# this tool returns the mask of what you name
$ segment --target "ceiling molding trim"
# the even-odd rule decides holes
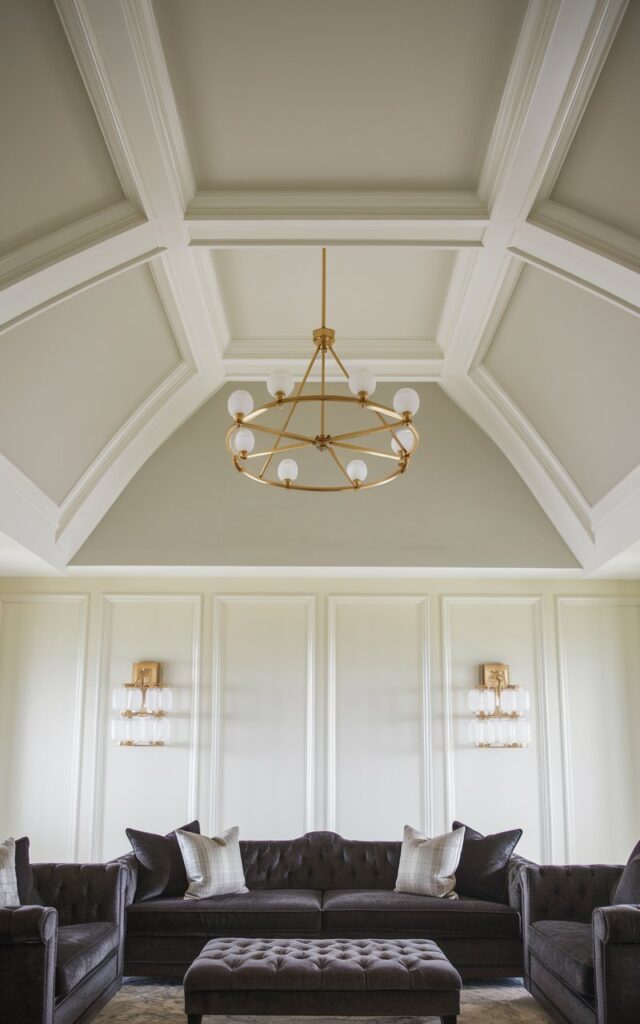
[[[640,464],[629,473],[593,506],[593,521],[596,528],[602,527],[606,522],[619,513],[628,502],[636,502],[640,497]],[[640,521],[640,514],[636,521]]]
[[[480,339],[474,353],[473,360],[468,368],[469,372],[482,363],[489,349],[510,302],[524,265],[519,259],[511,258],[499,283],[497,291],[490,308],[480,335]]]
[[[488,209],[491,210],[522,131],[533,93],[540,74],[552,30],[558,14],[562,0],[529,0],[521,30],[480,176],[478,190]]]
[[[5,255],[0,258],[0,289],[4,290],[83,251],[88,250],[145,224],[145,217],[136,206],[127,199],[83,218],[45,235]]]
[[[593,537],[591,507],[586,498],[548,445],[526,417],[484,366],[476,366],[472,372],[471,379],[515,431],[550,478],[586,531]]]
[[[147,107],[151,114],[163,155],[167,163],[168,178],[177,188],[178,204],[183,211],[196,193],[196,185],[189,153],[168,70],[152,5],[151,0],[123,0],[123,9],[145,89]]]
[[[365,220],[388,219],[400,221],[416,219],[439,222],[469,221],[476,225],[489,223],[487,209],[474,192],[451,191],[385,190],[222,190],[198,192],[187,206],[185,217],[186,221],[206,222],[213,220],[267,220],[274,217],[278,220],[348,219]]]
[[[440,315],[436,332],[436,342],[441,352],[446,354],[446,346],[453,333],[455,325],[460,315],[478,253],[472,249],[460,249],[457,254],[452,271]]]
[[[231,335],[218,276],[213,259],[212,253],[206,249],[194,249],[191,253],[198,278],[208,310],[211,321],[215,326],[214,336],[220,357],[224,355],[230,343]]]
[[[595,547],[589,523],[589,513],[583,499],[576,502],[579,514],[538,456],[535,444],[525,430],[522,434],[507,417],[502,407],[497,404],[493,395],[488,394],[478,383],[476,369],[473,377],[445,376],[439,382],[445,391],[487,434],[497,445],[517,471],[578,561],[583,566],[593,563]]]
[[[547,199],[538,205],[529,218],[531,223],[576,244],[580,247],[632,270],[636,273],[640,272],[640,239],[563,205]]]
[[[57,568],[62,568],[64,564],[56,555],[54,540],[59,518],[59,507],[17,467],[0,453],[0,529],[29,550]]]
[[[146,248],[147,243],[153,241],[146,229],[150,226],[146,224],[139,229],[132,229],[124,246],[118,245],[120,259],[129,249],[134,255],[122,262],[115,262],[116,251],[111,245],[100,246],[79,255],[70,266],[66,263],[52,267],[33,278],[21,283],[25,286],[19,290],[15,288],[8,293],[0,294],[0,335],[5,332],[74,296],[124,272],[145,264],[151,264],[164,252],[162,248]],[[99,270],[93,277],[85,276],[94,269]],[[34,306],[32,303],[41,296],[43,300]],[[59,290],[65,282],[70,286],[65,290]]]
[[[443,358],[406,358],[402,356],[389,359],[372,357],[368,348],[369,354],[354,355],[347,344],[341,346],[341,358],[346,359],[352,365],[362,365],[372,370],[379,381],[398,381],[431,382],[439,380],[443,371],[444,362]],[[266,381],[275,366],[286,368],[296,376],[302,376],[308,364],[308,356],[302,357],[285,356],[249,359],[244,357],[240,358],[229,355],[224,359],[226,380],[231,381]],[[344,377],[338,368],[327,367],[327,380],[344,383]],[[320,379],[312,372],[310,380]]]
[[[186,364],[181,364],[149,398],[145,404],[126,424],[66,498],[61,508],[61,522],[56,541],[58,557],[66,565],[99,522],[120,493],[156,449],[210,396],[211,392],[203,377]]]
[[[628,0],[599,0],[596,4],[579,54],[566,90],[566,94],[551,131],[534,179],[527,206],[538,205],[549,197],[591,96],[628,4]]]
[[[322,219],[320,235],[318,219],[273,220],[255,220],[247,217],[240,220],[186,220],[185,225],[193,248],[207,247],[216,249],[308,246],[312,247],[333,246],[379,246],[461,248],[481,246],[486,222],[466,219],[444,221],[389,219],[385,220],[373,219],[339,220],[332,214],[326,219]]]
[[[580,579],[585,575],[582,569],[537,568],[421,567],[315,566],[176,566],[170,565],[148,566],[99,566],[72,565],[66,568],[64,575],[69,577],[88,578],[125,578],[189,577],[221,579],[250,578],[283,578],[300,579],[321,578],[370,579],[374,578],[408,580],[413,579]]]

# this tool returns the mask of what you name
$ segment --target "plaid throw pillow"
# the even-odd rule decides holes
[[[217,895],[249,892],[246,886],[239,844],[239,827],[235,826],[212,838],[179,830],[175,831],[183,858],[189,884],[184,899],[199,899]]]
[[[405,825],[401,853],[395,891],[429,896],[457,898],[454,891],[456,882],[455,874],[461,855],[465,830],[461,828],[434,838],[428,838],[410,826]]]
[[[9,838],[0,844],[0,907],[16,907],[20,905],[15,864],[15,842],[14,838]]]

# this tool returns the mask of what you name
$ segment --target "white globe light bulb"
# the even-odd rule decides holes
[[[228,411],[231,416],[235,418],[239,416],[243,417],[248,415],[253,411],[254,405],[253,398],[249,392],[241,389],[233,392],[229,397],[227,404]]]
[[[281,461],[278,466],[278,477],[283,483],[295,481],[299,472],[297,463],[294,459],[288,458]]]
[[[286,397],[293,391],[294,385],[294,379],[291,373],[286,369],[275,369],[269,376],[266,383],[267,389],[271,396],[275,398],[280,392]]]
[[[349,462],[346,467],[346,472],[353,483],[361,484],[366,480],[368,471],[366,463],[362,460],[358,459],[354,459]]]
[[[401,388],[395,394],[393,400],[393,406],[395,411],[400,415],[414,415],[418,412],[420,405],[420,399],[418,394],[413,388]]]
[[[358,368],[351,372],[348,381],[349,388],[352,393],[357,396],[363,392],[369,397],[374,393],[376,386],[376,380],[372,371],[365,368]]]
[[[237,454],[244,452],[249,453],[253,450],[255,443],[255,438],[253,433],[247,428],[240,428],[232,434],[231,444],[233,451]]]
[[[391,449],[397,454],[401,454],[403,450],[408,453],[412,452],[415,445],[415,437],[411,430],[407,428],[402,428],[394,431],[391,441]]]

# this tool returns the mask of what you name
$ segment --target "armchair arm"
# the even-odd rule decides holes
[[[60,926],[99,921],[122,923],[124,911],[124,896],[126,880],[125,870],[122,865],[113,862],[108,864],[37,864],[33,866],[35,884],[45,904],[57,908]]]
[[[533,866],[524,864],[520,872],[523,906],[523,935],[530,924],[538,920],[558,920],[590,923],[594,908],[609,905],[623,869],[622,866],[600,865]]]
[[[508,862],[507,873],[507,893],[510,906],[522,915],[522,894],[523,884],[521,878],[521,874],[524,867],[528,866],[537,867],[536,863],[517,855],[512,855]]]
[[[134,902],[138,875],[138,861],[134,854],[130,852],[115,859],[109,863],[119,864],[123,866],[126,874],[125,897],[125,906],[127,907]]]
[[[597,908],[593,915],[594,967],[596,991],[597,1019],[598,1024],[635,1024],[638,1019],[638,1005],[640,998],[640,905],[617,905]]]
[[[54,985],[56,957],[58,916],[54,908],[25,906],[14,908],[0,908],[0,1002],[3,1018],[15,1024],[53,1024],[55,993]]]

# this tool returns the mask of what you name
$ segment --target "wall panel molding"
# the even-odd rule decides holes
[[[537,684],[534,699],[538,726],[533,731],[532,745],[537,751],[541,839],[543,860],[548,863],[551,859],[553,832],[551,809],[548,686],[546,664],[546,644],[543,613],[543,599],[541,595],[442,595],[442,674],[443,686],[444,748],[445,814],[448,828],[456,813],[456,790],[454,754],[452,696],[452,634],[451,613],[453,608],[463,606],[522,606],[531,607],[534,650],[534,676]],[[476,679],[469,679],[469,687],[475,684]]]
[[[222,664],[225,639],[223,627],[224,606],[252,604],[282,605],[295,604],[306,607],[305,747],[305,793],[304,826],[307,832],[317,827],[315,804],[316,773],[315,768],[316,736],[315,704],[316,698],[316,596],[305,594],[247,593],[243,594],[215,594],[213,600],[212,689],[209,823],[212,834],[217,833],[224,827],[220,814],[222,799],[222,720],[223,673]]]
[[[576,833],[574,776],[571,753],[571,703],[568,678],[566,629],[563,620],[563,609],[569,607],[635,607],[640,609],[640,597],[608,596],[556,596],[555,601],[559,692],[562,746],[562,767],[563,771],[562,784],[563,789],[565,854],[568,862],[573,862],[575,858],[575,837]]]
[[[337,609],[342,605],[362,605],[383,604],[415,606],[422,609],[416,641],[419,650],[421,713],[420,727],[421,745],[422,828],[426,834],[434,834],[433,763],[430,685],[430,604],[428,595],[328,595],[327,603],[327,764],[326,827],[335,832],[337,817],[337,693],[336,646]]]
[[[103,849],[106,776],[106,755],[109,736],[111,652],[113,637],[113,608],[122,604],[186,604],[192,606],[192,617],[190,707],[189,778],[186,806],[186,816],[190,819],[196,817],[199,797],[199,738],[202,611],[202,599],[200,594],[178,594],[138,593],[134,594],[103,594],[100,621],[100,639],[97,672],[97,688],[95,712],[95,735],[90,842],[91,856],[95,859],[101,859]]]
[[[67,856],[70,861],[75,861],[78,857],[80,826],[80,793],[82,781],[83,722],[86,686],[89,594],[1,594],[0,599],[0,640],[3,608],[11,604],[78,604],[80,609],[80,618],[75,656],[75,672],[72,741],[72,768],[68,791],[71,795],[68,807],[68,825]]]

